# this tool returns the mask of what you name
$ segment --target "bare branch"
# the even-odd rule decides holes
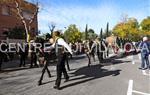
[[[51,23],[51,27],[49,24],[49,28],[52,34],[52,32],[53,32],[56,26],[52,24]]]
[[[19,16],[21,19],[22,20],[24,20],[23,13],[22,15],[22,10],[21,10],[18,2],[16,1],[15,1],[17,12]]]
[[[24,25],[26,32],[27,35],[28,33],[27,23],[25,22],[25,18],[23,16],[22,11],[20,7],[18,2],[16,1],[15,1],[17,12],[19,16],[20,17],[22,22]]]
[[[30,22],[29,23],[29,24],[33,24],[32,23],[36,17],[38,13],[39,8],[38,7],[38,3],[37,1],[36,8],[36,9],[32,17],[31,18]]]

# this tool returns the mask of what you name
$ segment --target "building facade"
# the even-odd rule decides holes
[[[4,33],[9,32],[9,30],[14,28],[15,27],[23,27],[24,29],[24,26],[21,20],[17,14],[17,9],[15,7],[14,3],[7,4],[3,3],[1,3],[0,6],[0,40],[6,40],[6,34]],[[27,23],[28,23],[35,10],[33,9],[37,7],[37,6],[31,3],[24,1],[25,6],[27,4],[31,6],[31,8],[25,8],[24,6],[23,11],[22,13]],[[32,24],[31,25],[31,29],[30,34],[31,32],[31,37],[35,37],[38,31],[38,23],[37,16],[35,16],[35,18]]]

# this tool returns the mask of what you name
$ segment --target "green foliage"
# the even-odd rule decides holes
[[[139,39],[139,33],[140,29],[139,31],[139,25],[137,19],[134,18],[130,18],[126,21],[124,21],[117,24],[113,29],[113,34],[114,34],[119,37],[124,38],[128,38],[132,40],[137,40],[138,37]]]
[[[83,38],[85,40],[89,39],[88,38],[88,25],[86,23],[85,34],[85,39]],[[83,33],[83,35],[84,35],[84,34]]]
[[[88,33],[87,36],[88,39],[92,40],[96,39],[97,35],[98,36],[93,29],[89,29],[87,33]]]
[[[134,18],[130,18],[126,21],[121,22],[116,25],[113,29],[113,33],[117,36],[121,37],[122,38],[128,38],[134,41],[138,41],[138,40],[142,38],[140,37],[146,36],[150,37],[150,17],[146,17],[148,18],[143,19],[143,21],[139,24],[137,20]]]
[[[11,29],[8,31],[8,37],[11,39],[25,39],[25,32],[24,28],[20,27],[16,27]]]
[[[148,17],[142,21],[141,24],[140,24],[143,30],[150,31],[150,17]]]
[[[145,35],[149,37],[150,37],[150,17],[145,18],[141,23],[140,23],[142,31],[141,29],[141,35],[145,36]]]
[[[100,35],[100,39],[103,39],[103,29],[101,27]]]
[[[81,40],[93,40],[98,36],[93,29],[85,29],[85,31],[83,32],[81,32]]]
[[[109,35],[109,23],[107,23],[106,32],[106,37],[110,36]]]
[[[75,24],[72,24],[68,26],[67,29],[64,34],[64,38],[65,38],[67,42],[75,42],[81,39],[81,34]]]

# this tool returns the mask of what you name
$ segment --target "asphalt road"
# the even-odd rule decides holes
[[[150,71],[148,70],[139,70],[138,68],[140,65],[140,59],[139,55],[135,55],[133,56],[129,56],[122,58],[114,58],[110,59],[103,63],[105,66],[100,68],[98,60],[95,62],[92,61],[92,65],[91,67],[87,67],[88,59],[84,56],[77,57],[72,60],[69,61],[70,65],[71,71],[68,72],[70,77],[70,81],[64,83],[64,78],[62,81],[61,86],[61,90],[57,90],[53,89],[53,85],[55,84],[56,74],[56,69],[55,65],[52,64],[49,68],[51,71],[52,76],[50,79],[46,73],[43,81],[43,85],[39,86],[38,87],[37,83],[41,74],[41,72],[42,68],[36,68],[28,69],[28,67],[24,68],[13,68],[5,69],[5,72],[1,72],[0,75],[0,95],[150,95]],[[12,62],[12,64],[16,64],[18,63]]]

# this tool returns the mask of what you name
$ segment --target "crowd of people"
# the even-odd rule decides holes
[[[38,85],[41,85],[42,83],[44,73],[45,73],[46,70],[50,78],[51,76],[51,74],[49,69],[48,66],[50,62],[51,59],[52,61],[57,63],[56,68],[57,66],[56,73],[57,71],[57,76],[54,88],[59,90],[60,89],[61,77],[63,73],[66,83],[69,79],[69,76],[65,67],[65,63],[67,63],[68,70],[70,70],[70,68],[68,62],[69,56],[71,59],[73,54],[77,55],[82,54],[86,54],[86,55],[88,59],[88,64],[87,64],[90,68],[91,63],[91,59],[92,57],[95,62],[95,57],[96,55],[98,59],[100,64],[98,65],[102,66],[103,61],[108,57],[109,57],[109,45],[111,45],[113,50],[114,50],[114,53],[117,53],[116,50],[118,51],[122,44],[123,46],[127,43],[131,43],[130,44],[128,47],[128,44],[126,48],[128,49],[132,47],[129,47],[131,45],[134,47],[136,53],[136,49],[134,44],[129,40],[121,40],[121,39],[117,37],[115,40],[115,43],[110,43],[105,39],[101,39],[99,38],[88,40],[72,43],[68,43],[62,38],[60,38],[60,34],[61,35],[59,31],[56,31],[54,32],[55,38],[49,37],[47,40],[47,38],[44,40],[38,40],[40,39],[32,40],[31,39],[30,44],[26,44],[24,45],[24,49],[22,49],[19,45],[23,46],[23,44],[15,45],[16,52],[12,52],[19,55],[20,61],[19,67],[25,67],[26,65],[26,61],[29,55],[30,55],[30,68],[35,67],[41,67],[39,66],[43,65],[42,75],[41,76],[39,82],[38,80]],[[141,67],[138,69],[150,69],[150,66],[148,58],[149,52],[149,48],[150,46],[148,42],[148,38],[146,37],[144,37],[142,42],[140,43],[141,53]],[[1,44],[0,59],[0,71],[1,69],[2,63],[3,63],[5,59],[6,59],[13,58],[13,54],[8,52],[1,52],[10,49],[9,46],[10,45],[4,44],[2,46]]]

